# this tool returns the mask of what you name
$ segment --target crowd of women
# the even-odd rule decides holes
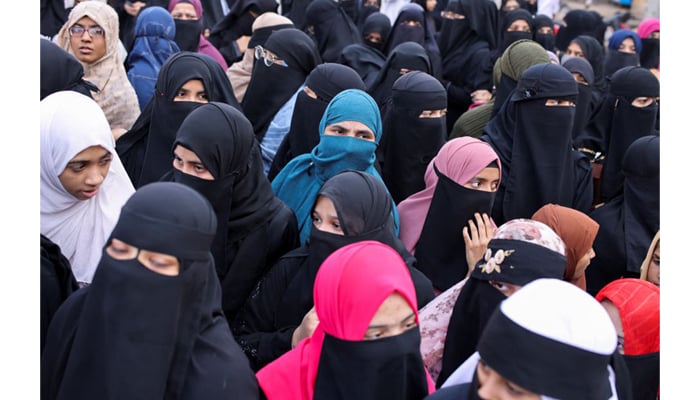
[[[146,399],[658,399],[660,395],[660,198],[659,19],[648,18],[633,28],[609,32],[600,13],[576,8],[557,21],[557,3],[543,0],[291,0],[59,1],[42,1],[40,130],[41,326],[41,395],[43,399],[141,398]]]

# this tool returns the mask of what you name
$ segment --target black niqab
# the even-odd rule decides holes
[[[290,211],[273,193],[269,182],[264,175],[260,153],[249,122],[241,112],[226,104],[213,102],[203,105],[190,113],[180,126],[173,147],[180,145],[194,152],[213,176],[215,180],[207,180],[186,174],[175,169],[163,179],[183,183],[197,190],[211,202],[217,215],[219,226],[212,248],[218,274],[223,290],[223,309],[229,319],[233,318],[253,287],[280,255],[298,246],[298,240],[275,242],[276,237],[282,234],[286,227],[276,226],[280,231],[268,236],[266,226],[282,209]],[[297,226],[294,218],[291,226]]]
[[[441,110],[447,108],[447,97],[445,89],[439,81],[425,72],[413,71],[398,78],[393,85],[391,101],[387,105],[386,114],[383,121],[383,134],[378,147],[377,155],[381,168],[382,177],[396,204],[413,194],[425,188],[424,174],[428,165],[447,139],[445,116],[437,118],[419,118],[423,110]]]
[[[203,103],[172,101],[183,84],[192,79],[201,80],[210,101],[220,101],[237,106],[230,83],[221,67],[209,56],[199,53],[181,51],[170,57],[160,69],[154,95],[139,116],[131,129],[119,138],[116,143],[116,149],[133,184],[137,188],[151,182],[158,181],[172,166],[172,146],[177,130],[184,119],[192,110]]]
[[[149,270],[137,260],[117,260],[104,252],[91,285],[80,290],[63,305],[50,329],[46,350],[42,357],[42,397],[59,399],[130,398],[210,398],[244,396],[257,399],[257,384],[244,356],[228,331],[220,308],[220,289],[209,250],[216,228],[216,218],[206,199],[193,190],[181,184],[158,182],[139,189],[126,203],[111,236],[139,248],[176,256],[179,262],[179,275],[167,276]],[[161,206],[167,198],[168,207]]]
[[[309,36],[297,28],[288,28],[274,31],[265,43],[264,48],[272,52],[287,63],[287,68],[274,63],[269,67],[265,65],[263,59],[256,60],[253,69],[250,82],[241,103],[243,111],[253,126],[255,134],[259,142],[262,142],[270,123],[278,111],[303,84],[307,76],[322,60],[315,44]]]
[[[545,106],[546,99],[562,99],[575,101],[579,89],[571,73],[561,66],[552,64],[536,64],[525,71],[507,102],[485,127],[482,139],[490,144],[498,154],[502,164],[502,177],[493,208],[492,217],[497,225],[515,218],[528,218],[543,205],[550,203],[560,204],[587,213],[593,202],[592,177],[588,160],[579,160],[583,155],[573,150],[571,135],[575,111],[575,107]]]
[[[317,45],[319,51],[324,62],[338,62],[342,49],[349,45],[362,42],[359,32],[354,22],[345,12],[339,3],[333,0],[313,0],[306,9],[306,18],[307,30],[312,31],[312,35]]]

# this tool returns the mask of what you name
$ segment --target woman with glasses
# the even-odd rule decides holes
[[[119,53],[119,23],[117,14],[112,7],[105,3],[97,1],[83,1],[72,9],[67,21],[56,36],[56,43],[78,59],[83,66],[85,74],[83,78],[97,86],[99,92],[92,92],[93,97],[104,111],[115,139],[119,137],[132,127],[140,112],[137,94],[128,79],[126,71]]]
[[[262,154],[264,170],[267,175],[278,148],[289,130],[297,94],[301,91],[308,75],[322,60],[315,43],[307,34],[295,27],[274,31],[264,43],[255,47],[255,61],[251,79],[241,104],[245,115],[253,125],[255,135],[260,143]]]

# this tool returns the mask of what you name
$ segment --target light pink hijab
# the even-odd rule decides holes
[[[437,166],[440,172],[458,184],[462,185],[474,177],[491,163],[496,160],[500,172],[501,168],[500,159],[490,145],[482,140],[471,137],[460,137],[447,141],[426,168],[424,179],[426,188],[408,197],[398,205],[400,220],[400,232],[399,237],[410,252],[414,253],[429,209],[438,180],[432,164]]]

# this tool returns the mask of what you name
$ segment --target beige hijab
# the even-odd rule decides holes
[[[643,261],[641,266],[640,275],[640,279],[647,281],[649,281],[648,276],[648,268],[653,256],[655,250],[657,245],[660,240],[660,231],[658,231],[654,237],[648,249],[646,257]]]
[[[247,48],[244,53],[243,58],[238,62],[232,64],[226,72],[232,85],[236,99],[241,103],[251,78],[254,61],[254,48]],[[293,22],[288,18],[273,12],[265,12],[257,17],[254,21],[251,28],[254,36],[255,31],[260,28],[282,25],[293,25]]]
[[[127,77],[126,71],[119,55],[119,24],[117,12],[109,5],[100,1],[83,1],[73,8],[66,22],[56,36],[56,43],[71,54],[76,55],[71,46],[69,28],[82,18],[86,16],[90,18],[105,30],[106,54],[94,63],[88,64],[81,62],[85,72],[84,79],[93,83],[101,90],[97,93],[92,93],[93,97],[103,110],[112,130],[119,128],[129,130],[140,113],[137,96]]]

